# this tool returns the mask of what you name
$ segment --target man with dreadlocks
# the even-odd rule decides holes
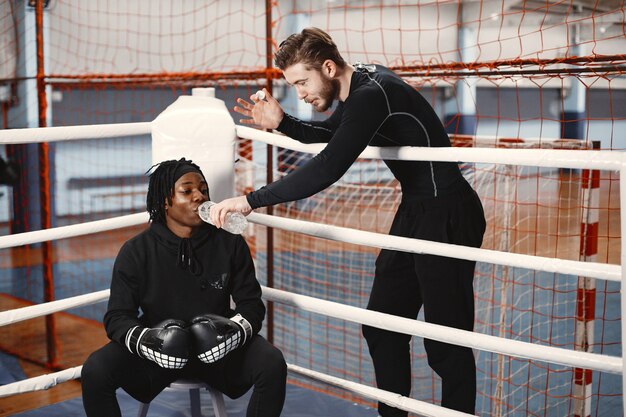
[[[120,387],[135,399],[147,403],[172,382],[180,378],[192,378],[202,380],[232,398],[238,398],[254,386],[246,416],[279,416],[284,403],[286,382],[286,365],[281,352],[258,334],[265,312],[249,249],[244,239],[204,223],[198,216],[198,206],[209,199],[209,191],[204,175],[196,164],[183,158],[160,163],[150,175],[147,202],[150,224],[147,229],[125,243],[116,258],[113,270],[110,296],[103,324],[111,342],[90,355],[82,369],[83,404],[88,417],[122,416],[115,392]],[[234,311],[230,306],[230,297],[235,303]]]

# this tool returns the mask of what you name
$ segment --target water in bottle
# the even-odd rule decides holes
[[[239,234],[243,233],[246,229],[248,223],[246,217],[242,214],[238,212],[232,212],[227,215],[225,223],[222,226],[223,229],[233,234]],[[210,216],[210,208],[217,203],[211,201],[207,201],[198,206],[198,214],[201,219],[206,222],[213,225]]]

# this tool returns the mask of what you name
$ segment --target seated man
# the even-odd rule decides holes
[[[197,213],[198,206],[209,199],[208,184],[198,166],[183,158],[160,163],[150,176],[146,203],[151,223],[148,229],[126,242],[121,249],[114,264],[108,308],[104,318],[104,325],[111,342],[90,355],[82,369],[83,404],[88,417],[121,415],[115,392],[120,387],[138,401],[148,403],[175,379],[194,378],[205,382],[232,398],[237,398],[254,386],[246,416],[279,416],[284,403],[286,384],[286,365],[281,352],[258,334],[265,313],[251,255],[244,239],[202,222]],[[230,306],[230,296],[236,305],[234,312]]]

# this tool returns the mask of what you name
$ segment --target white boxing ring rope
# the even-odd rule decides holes
[[[48,241],[74,237],[138,225],[147,223],[149,218],[148,213],[137,213],[113,218],[53,228],[4,236],[0,236],[0,249],[3,249]]]
[[[490,250],[396,236],[336,226],[256,213],[252,213],[247,217],[253,222],[267,226],[341,242],[415,253],[426,253],[449,257],[550,272],[557,272],[588,277],[598,278],[610,281],[621,281],[621,267],[617,265],[567,260],[530,255],[507,253],[505,257],[501,251]]]
[[[95,139],[110,138],[142,135],[151,133],[151,122],[138,122],[136,123],[102,124],[94,125],[68,126],[40,128],[29,128],[0,130],[0,144],[20,144],[77,140],[86,139]]]
[[[517,165],[582,169],[619,170],[626,167],[626,154],[622,152],[604,151],[550,149],[454,148],[389,147],[381,148],[368,146],[359,158],[404,160],[476,162],[502,164],[505,160],[508,164]],[[150,122],[129,123],[37,128],[11,129],[0,130],[0,144],[9,144],[32,143],[133,136],[151,134]],[[236,125],[236,132],[238,137],[307,153],[317,153],[323,149],[323,144],[304,144],[285,136],[267,132],[244,126]]]
[[[508,340],[503,344],[501,338],[464,331],[389,315],[263,287],[263,297],[268,300],[282,303],[313,312],[381,328],[494,352],[624,375],[622,358]],[[526,268],[532,263],[532,269],[553,272],[562,272],[615,281],[623,281],[623,270],[621,266],[596,263],[588,263],[484,250],[410,239],[253,213],[249,218],[255,223],[339,241],[420,253],[428,253]],[[360,157],[373,158],[501,163],[536,166],[626,171],[626,154],[615,152],[525,149],[429,148],[374,148],[368,147]],[[115,137],[150,134],[150,123],[124,123],[126,124],[0,130],[0,144]],[[118,218],[15,235],[0,237],[0,249],[38,242],[87,234],[145,223],[148,216],[143,213]],[[342,387],[402,409],[434,416],[454,416],[467,415],[426,403],[290,365],[290,370]],[[70,308],[101,301],[108,298],[108,290],[72,298],[0,313],[0,326]],[[0,387],[0,397],[18,393],[48,388],[62,382],[79,377],[81,366]],[[241,137],[304,152],[318,153],[321,145],[304,145],[285,137],[237,125],[237,135]],[[621,207],[626,207],[626,198],[623,187],[620,191]],[[622,266],[626,257],[626,249],[622,247]],[[626,235],[626,228],[622,220],[622,236]],[[622,313],[626,308],[626,302],[622,296]],[[381,237],[392,243],[380,244]],[[459,336],[463,336],[465,343],[459,343]]]
[[[621,281],[621,266],[600,263],[575,261],[520,254],[508,253],[506,257],[501,256],[503,252],[401,237],[311,222],[252,213],[248,220],[259,224],[346,243],[362,244],[368,246],[417,253],[428,253],[445,256],[509,266],[525,268],[532,263],[533,269],[549,272],[558,272],[615,281]],[[0,237],[0,249],[78,236],[147,223],[148,213],[138,213],[115,218],[59,227],[53,229],[28,232]]]
[[[360,154],[359,158],[401,160],[440,161],[470,162],[549,167],[580,169],[619,170],[626,167],[626,153],[622,152],[590,150],[536,149],[473,148],[463,147],[430,148],[416,147],[375,147],[369,146]],[[253,140],[271,145],[307,153],[318,153],[324,148],[324,144],[304,144],[286,136],[263,131],[244,126],[236,125],[237,136],[243,139]],[[2,136],[0,130],[0,143],[2,143]]]

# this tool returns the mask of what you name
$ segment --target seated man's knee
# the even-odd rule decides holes
[[[287,367],[286,362],[282,353],[279,349],[271,345],[264,356],[263,360],[264,360],[266,364],[265,368],[265,372],[271,375],[272,378],[278,378],[286,381],[287,371]]]
[[[81,372],[81,382],[83,386],[88,385],[88,386],[101,385],[107,378],[108,371],[110,370],[110,363],[104,359],[99,351],[94,351],[87,359],[83,365]]]

